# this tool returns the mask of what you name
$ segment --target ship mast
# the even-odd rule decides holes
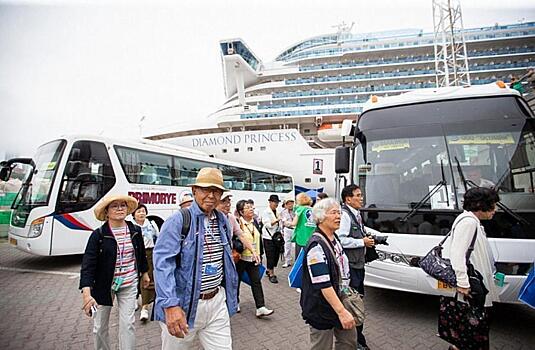
[[[434,47],[435,57],[435,69],[436,83],[437,87],[452,86],[465,86],[470,85],[470,78],[468,62],[460,2],[459,0],[433,0]]]

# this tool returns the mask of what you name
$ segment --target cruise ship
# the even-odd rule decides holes
[[[368,33],[351,33],[351,26],[341,25],[336,33],[312,37],[285,48],[273,62],[263,62],[242,39],[221,40],[220,45],[226,101],[215,113],[207,117],[207,127],[200,129],[166,131],[148,137],[202,150],[214,157],[235,160],[260,166],[287,171],[293,175],[297,192],[312,190],[334,193],[334,147],[341,144],[340,128],[344,119],[356,120],[364,104],[372,95],[389,96],[424,88],[436,88],[434,41],[434,33],[416,29],[409,29]],[[464,34],[471,84],[485,84],[500,80],[508,82],[514,77],[522,76],[531,67],[535,66],[535,22],[465,29]]]

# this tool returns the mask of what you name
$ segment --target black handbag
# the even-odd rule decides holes
[[[282,234],[280,231],[276,231],[271,237],[272,237],[272,242],[277,246],[280,248],[284,246],[284,239]]]
[[[419,266],[429,275],[434,278],[447,284],[452,287],[456,287],[457,285],[456,276],[451,264],[450,260],[442,257],[442,253],[443,245],[447,239],[453,232],[453,227],[452,229],[437,246],[433,247],[419,262]],[[475,241],[477,237],[477,226],[470,245],[466,253],[466,262],[467,266],[471,265],[469,261],[472,252],[474,248]]]
[[[243,244],[236,235],[233,235],[232,238],[232,248],[241,254],[244,250],[244,246]]]

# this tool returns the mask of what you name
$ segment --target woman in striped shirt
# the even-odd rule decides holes
[[[83,297],[83,311],[89,316],[94,318],[95,349],[110,349],[108,326],[110,314],[114,299],[117,299],[119,311],[119,344],[121,349],[135,349],[135,305],[138,294],[138,279],[141,275],[142,286],[147,287],[150,282],[145,249],[141,230],[137,225],[125,220],[126,216],[132,213],[138,206],[137,200],[129,196],[116,195],[105,197],[94,210],[96,218],[101,221],[106,221],[102,226],[93,231],[88,241],[82,262],[80,281],[80,287]]]

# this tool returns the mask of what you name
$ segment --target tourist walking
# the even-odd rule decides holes
[[[297,258],[301,250],[305,247],[316,228],[316,224],[312,214],[312,198],[304,193],[299,193],[296,197],[295,216],[293,221],[294,231],[295,251],[295,257]]]
[[[363,298],[364,294],[365,262],[365,257],[366,247],[373,247],[375,243],[372,237],[367,237],[359,209],[363,207],[364,199],[360,187],[354,184],[345,187],[342,191],[341,195],[342,199],[342,216],[339,230],[337,232],[345,252],[349,260],[350,271],[351,277],[350,284]],[[368,346],[363,332],[364,324],[356,327],[359,347],[367,350]]]
[[[147,287],[149,283],[148,266],[141,229],[129,221],[125,220],[126,216],[134,212],[138,205],[137,200],[131,196],[119,195],[108,195],[95,207],[94,212],[97,219],[106,223],[92,232],[87,243],[82,261],[79,286],[82,291],[83,304],[82,308],[86,315],[94,318],[94,324],[93,328],[95,349],[110,349],[109,332],[109,318],[113,304],[116,298],[119,312],[119,348],[125,350],[135,348],[135,306],[138,294],[138,280],[141,275],[142,287]]]
[[[334,199],[328,198],[320,201],[313,207],[313,213],[317,226],[316,231],[311,237],[305,249],[306,256],[303,262],[302,290],[300,300],[303,318],[310,327],[311,350],[319,350],[332,349],[334,340],[335,350],[353,350],[357,348],[357,343],[355,335],[355,320],[353,316],[344,306],[339,297],[343,289],[348,287],[350,277],[348,260],[335,232],[339,228],[341,215],[340,206]]]
[[[280,214],[281,220],[283,226],[284,240],[284,264],[281,266],[284,268],[291,266],[292,260],[292,253],[294,244],[292,240],[294,233],[294,227],[293,222],[296,215],[293,210],[294,206],[294,201],[293,197],[288,197],[283,200],[283,209]]]
[[[225,215],[215,209],[225,189],[221,170],[214,168],[202,168],[198,173],[195,183],[191,185],[194,199],[190,207],[177,212],[167,219],[162,227],[154,249],[154,271],[156,287],[155,319],[160,322],[162,342],[162,349],[192,349],[194,342],[197,337],[205,350],[232,349],[230,318],[237,310],[237,294],[238,280],[230,246],[231,236],[231,227]]]
[[[265,307],[264,295],[260,277],[259,269],[261,261],[261,235],[254,221],[254,210],[251,204],[241,199],[236,206],[236,210],[239,215],[239,222],[242,233],[242,238],[245,248],[236,266],[239,278],[239,283],[241,283],[243,273],[246,272],[251,283],[251,288],[256,308],[256,317],[260,318],[271,315],[274,311]],[[238,293],[239,295],[239,286]]]
[[[478,309],[480,318],[471,320],[464,318],[456,318],[453,322],[457,328],[459,322],[466,322],[461,325],[465,329],[475,326],[475,322],[488,322],[488,311],[483,308],[490,308],[495,301],[499,301],[499,292],[494,282],[494,275],[495,271],[494,258],[483,226],[480,221],[493,219],[496,209],[496,203],[500,200],[498,194],[492,189],[480,187],[470,189],[464,194],[463,211],[455,220],[452,227],[449,255],[452,267],[455,273],[457,285],[456,289],[457,301],[443,302],[445,297],[442,297],[441,303],[440,322],[448,323],[448,315],[455,317],[456,312],[461,308],[456,303],[465,303],[469,301],[470,307]],[[445,330],[453,341],[450,349],[489,349],[489,327],[478,327],[478,334],[472,333],[473,338],[468,339],[461,332]],[[471,281],[479,273],[482,277],[482,284],[478,285]],[[466,257],[470,246],[474,246],[468,261]],[[439,335],[444,338],[444,333]]]
[[[262,214],[261,218],[263,226],[262,229],[262,237],[264,246],[264,250],[266,255],[267,267],[266,273],[271,283],[279,283],[274,271],[274,270],[277,265],[283,246],[279,244],[278,237],[283,239],[281,229],[280,216],[277,210],[278,205],[280,202],[278,195],[272,194],[268,200],[268,206]]]
[[[140,321],[147,321],[149,318],[149,306],[155,299],[155,295],[153,271],[153,252],[154,244],[157,238],[159,231],[157,224],[153,221],[147,219],[148,209],[144,204],[140,203],[132,215],[134,219],[134,223],[141,227],[146,254],[148,265],[148,274],[150,281],[149,285],[146,287],[141,287],[142,308],[140,314]]]

